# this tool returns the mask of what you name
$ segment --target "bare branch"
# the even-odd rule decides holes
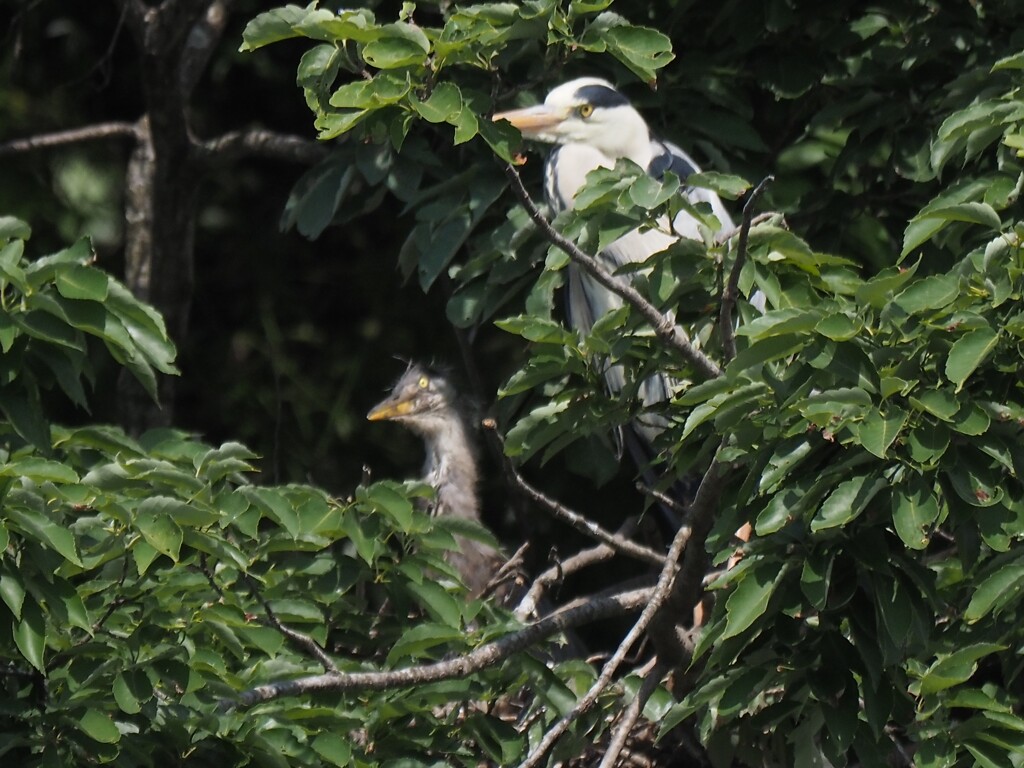
[[[689,511],[687,506],[681,503],[667,494],[648,485],[642,482],[637,482],[636,487],[640,492],[651,496],[657,501],[662,504],[669,510],[683,516]]]
[[[681,617],[691,617],[704,592],[704,577],[707,571],[707,558],[705,543],[714,521],[722,493],[732,473],[728,464],[721,461],[719,457],[728,444],[728,438],[723,438],[709,467],[704,474],[686,521],[690,529],[691,542],[683,554],[680,569],[668,601],[652,627],[651,638],[660,659],[681,669],[688,665],[688,658],[692,650],[692,632],[683,631],[680,622]]]
[[[382,672],[367,672],[329,673],[259,686],[243,693],[236,702],[224,701],[221,705],[224,709],[242,708],[281,697],[320,691],[376,691],[410,687],[443,680],[463,678],[475,672],[493,666],[515,653],[531,646],[543,639],[577,626],[598,620],[635,611],[649,601],[655,590],[648,588],[625,592],[606,598],[585,601],[578,605],[561,610],[513,633],[478,648],[463,656],[425,665]]]
[[[657,688],[661,680],[668,671],[668,665],[657,663],[647,673],[636,695],[623,712],[619,721],[614,728],[611,739],[600,764],[598,768],[614,768],[619,756],[625,747],[626,742],[632,729],[638,720],[647,701]]]
[[[108,122],[78,128],[19,139],[0,144],[0,156],[10,155],[116,137],[129,137],[137,140],[140,135],[139,123],[119,122]]]
[[[657,337],[688,360],[707,378],[716,378],[722,374],[718,365],[693,345],[686,333],[669,317],[662,313],[639,293],[629,282],[618,279],[607,270],[597,259],[581,250],[578,246],[555,230],[533,202],[525,188],[517,171],[511,164],[505,163],[504,170],[514,192],[530,217],[549,241],[565,253],[597,281],[633,306],[651,326]]]
[[[574,721],[591,709],[599,697],[611,683],[618,668],[634,644],[646,630],[648,625],[671,594],[676,575],[679,570],[679,561],[690,540],[691,527],[683,525],[676,534],[666,557],[656,585],[640,616],[612,656],[604,665],[599,677],[584,696],[580,698],[574,708],[548,731],[536,748],[519,767],[533,768],[541,763],[549,751]]]
[[[322,143],[301,137],[262,129],[250,129],[226,133],[216,138],[200,142],[196,148],[199,160],[212,164],[225,164],[246,156],[260,156],[297,162],[311,165],[321,160],[328,155],[329,149]]]
[[[590,538],[605,544],[620,553],[641,561],[661,567],[664,563],[665,557],[653,549],[646,547],[620,535],[612,533],[580,514],[551,498],[528,483],[509,461],[511,475],[514,482],[529,498],[548,509],[556,517]]]
[[[531,587],[514,611],[514,615],[520,620],[524,620],[535,612],[548,586],[562,579],[566,576],[611,558],[616,554],[616,550],[607,544],[602,543],[594,547],[583,550],[549,568],[536,577]],[[636,519],[631,517],[624,522],[614,535],[624,537],[630,536],[636,530]]]
[[[719,328],[722,341],[723,355],[726,361],[730,361],[736,357],[735,334],[733,324],[733,314],[738,294],[738,280],[746,259],[749,233],[752,221],[754,206],[768,184],[775,179],[770,175],[764,178],[751,192],[743,208],[743,219],[739,234],[737,253],[727,282],[723,289],[719,317]]]
[[[223,33],[229,17],[230,0],[213,0],[207,7],[202,17],[196,21],[189,32],[182,51],[178,74],[178,86],[186,100],[194,89],[206,68],[214,50]]]
[[[716,245],[721,246],[738,235],[742,228],[742,222],[741,225],[717,234],[714,240]],[[751,220],[751,227],[758,225],[776,218],[782,218],[783,214],[779,212],[771,211],[754,216]],[[788,228],[783,220],[782,227]]]

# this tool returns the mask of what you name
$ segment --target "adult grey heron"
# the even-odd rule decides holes
[[[695,161],[676,145],[653,136],[643,116],[607,80],[587,77],[570,81],[551,90],[541,105],[497,113],[492,120],[507,120],[521,131],[523,137],[557,145],[549,154],[545,166],[545,194],[553,213],[574,207],[574,199],[590,171],[602,167],[611,169],[619,158],[629,159],[658,179],[670,170],[682,180],[701,170]],[[642,263],[681,237],[702,239],[701,223],[687,211],[681,211],[669,227],[634,229],[607,246],[598,256],[612,272],[630,263]],[[573,263],[568,268],[568,314],[572,327],[587,334],[597,319],[623,305],[623,300]],[[716,193],[703,189],[685,186],[683,193],[691,204],[708,203],[720,226],[715,234],[733,229],[733,221]],[[672,389],[669,377],[660,372],[641,382],[638,392],[645,409],[669,398]],[[657,416],[643,415],[633,425],[648,445],[664,429],[665,421]],[[612,393],[623,390],[626,380],[621,366],[609,366],[604,375]],[[763,296],[758,300],[763,309]]]
[[[436,490],[430,514],[453,516],[480,522],[477,488],[477,462],[465,416],[459,407],[456,391],[444,376],[421,365],[411,364],[398,380],[387,397],[370,410],[366,417],[371,421],[388,420],[396,421],[420,436],[425,443],[426,453],[422,479]],[[505,560],[500,553],[486,544],[460,536],[455,536],[458,549],[448,553],[446,559],[459,573],[474,597],[482,593]]]

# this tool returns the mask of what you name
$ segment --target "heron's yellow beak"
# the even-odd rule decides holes
[[[392,419],[407,414],[412,410],[413,404],[411,400],[397,400],[392,398],[388,398],[374,406],[367,414],[367,420],[374,421]]]
[[[497,113],[493,115],[492,120],[496,122],[502,120],[506,120],[519,130],[524,136],[533,137],[550,130],[563,122],[568,115],[568,111],[563,109],[556,109],[542,104],[536,106]]]

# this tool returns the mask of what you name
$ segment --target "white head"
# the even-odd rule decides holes
[[[649,130],[643,118],[631,105],[628,100],[607,81],[599,78],[584,77],[563,84],[550,91],[542,105],[494,114],[493,120],[507,120],[519,129],[525,137],[559,145],[579,144],[593,148],[613,161],[619,158],[627,158],[646,168],[652,154]]]

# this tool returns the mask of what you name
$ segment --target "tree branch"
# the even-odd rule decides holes
[[[108,122],[57,132],[37,135],[0,144],[0,157],[15,154],[115,137],[129,137],[137,140],[140,136],[140,129],[138,123],[120,122]]]
[[[540,602],[547,587],[569,575],[611,558],[616,554],[616,550],[608,544],[603,543],[581,551],[549,568],[536,577],[529,590],[514,611],[514,615],[521,621],[532,615]],[[630,536],[636,529],[636,518],[628,518],[614,535],[625,537]]]
[[[743,219],[739,234],[737,254],[722,294],[719,319],[719,326],[724,359],[728,362],[736,357],[736,348],[733,316],[738,294],[738,285],[740,274],[746,259],[749,233],[752,221],[754,206],[768,184],[775,178],[769,174],[751,192],[743,208]]]
[[[573,722],[587,712],[594,705],[601,694],[611,683],[618,668],[634,644],[646,630],[648,625],[671,594],[676,575],[679,570],[679,561],[690,540],[691,528],[685,524],[675,535],[650,599],[632,628],[602,669],[601,674],[585,695],[579,699],[572,711],[564,717],[549,730],[535,749],[520,766],[520,768],[534,768],[540,764],[546,755]]]
[[[274,629],[287,639],[317,660],[328,673],[338,673],[339,671],[336,665],[323,648],[311,637],[287,627],[282,623],[269,603],[262,595],[254,578],[249,574],[245,572],[244,577],[253,597],[260,602],[266,615],[266,619],[260,619],[261,623]]]
[[[611,739],[600,764],[598,768],[614,768],[619,756],[624,748],[630,733],[642,713],[647,701],[657,688],[668,669],[668,665],[659,662],[655,664],[644,678],[638,692],[623,712],[620,721],[616,724]]]
[[[674,323],[671,318],[663,314],[630,284],[617,278],[608,271],[597,259],[581,250],[576,244],[555,230],[533,202],[525,188],[517,171],[510,163],[504,163],[504,171],[511,184],[512,190],[534,222],[549,241],[565,253],[597,281],[634,307],[651,326],[656,336],[686,359],[707,378],[716,378],[722,374],[718,365],[693,345],[686,333]]]
[[[665,563],[665,556],[654,550],[632,541],[617,533],[612,533],[580,514],[551,498],[528,483],[509,461],[509,471],[514,482],[529,498],[548,509],[558,519],[568,524],[581,533],[608,546],[614,550],[638,560],[660,567]]]
[[[198,159],[212,165],[222,165],[246,156],[260,156],[297,162],[311,165],[321,160],[329,154],[328,147],[319,142],[301,137],[262,129],[250,129],[229,132],[213,139],[199,142],[196,148]]]
[[[473,673],[491,666],[545,638],[583,624],[636,610],[648,602],[654,590],[649,588],[625,592],[608,598],[585,601],[578,605],[561,610],[513,633],[478,648],[463,656],[429,664],[389,671],[329,673],[259,686],[243,693],[236,702],[222,701],[222,709],[244,708],[262,702],[282,697],[322,691],[376,691],[410,687],[443,680],[463,678]]]
[[[714,241],[715,245],[721,246],[739,234],[742,228],[742,221],[741,225],[725,231],[720,232],[715,236]],[[754,216],[751,220],[751,226],[755,226],[775,218],[781,218],[784,216],[779,212],[770,211]],[[784,219],[781,224],[785,228],[789,228]]]
[[[186,101],[193,91],[206,68],[216,46],[221,38],[229,17],[230,0],[213,0],[207,7],[202,17],[195,22],[189,32],[182,50],[178,71],[178,87]]]

